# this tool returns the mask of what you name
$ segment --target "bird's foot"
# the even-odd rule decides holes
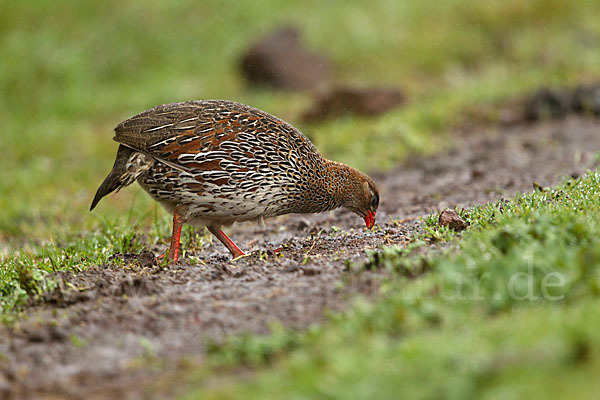
[[[243,258],[247,257],[251,255],[251,253],[245,254],[247,253],[241,253],[240,255],[236,255],[232,260],[232,261],[236,261]]]

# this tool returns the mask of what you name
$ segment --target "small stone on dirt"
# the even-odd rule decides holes
[[[455,210],[448,209],[441,212],[439,216],[438,223],[441,226],[446,226],[453,230],[459,232],[466,229],[468,225],[458,214]]]
[[[358,88],[341,86],[333,89],[326,93],[321,94],[316,100],[314,106],[303,114],[303,120],[310,123],[319,122],[328,119],[337,118],[347,114],[353,114],[363,116],[377,116],[405,103],[405,97],[404,92],[397,88],[377,87]]]
[[[248,82],[253,85],[261,85],[284,90],[301,90],[313,88],[329,80],[331,67],[328,59],[323,56],[307,50],[301,41],[300,31],[296,27],[286,26],[267,35],[256,42],[245,52],[240,62],[241,71]]]

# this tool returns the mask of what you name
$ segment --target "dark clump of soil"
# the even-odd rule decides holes
[[[355,295],[375,297],[387,272],[385,255],[367,257],[382,246],[406,247],[423,228],[422,216],[445,209],[498,201],[515,193],[532,191],[533,181],[542,187],[555,184],[573,172],[599,167],[593,154],[600,148],[599,119],[572,116],[565,119],[521,124],[498,131],[497,127],[456,138],[457,145],[453,151],[428,158],[415,158],[386,173],[372,174],[380,189],[381,201],[374,230],[365,229],[362,220],[350,212],[342,210],[323,214],[283,216],[263,227],[251,224],[234,225],[226,231],[249,256],[233,261],[219,241],[208,239],[191,248],[184,246],[181,262],[164,265],[154,256],[166,252],[165,245],[151,246],[142,254],[116,254],[104,265],[95,266],[76,274],[56,273],[59,288],[28,307],[15,326],[0,325],[0,398],[17,399],[40,398],[122,398],[133,399],[174,397],[172,392],[179,382],[174,375],[190,363],[201,363],[204,359],[207,340],[219,342],[228,336],[247,332],[267,334],[273,321],[292,329],[304,329],[325,319],[324,312],[341,312]],[[428,265],[424,265],[396,272],[415,277],[427,271]],[[350,268],[349,265],[363,265],[368,261],[367,268]]]
[[[325,57],[314,52],[307,50],[301,40],[300,32],[296,27],[286,26],[260,39],[247,50],[240,61],[240,68],[247,81],[253,85],[266,86],[278,89],[291,90],[301,90],[313,88],[329,80],[331,68],[329,60]]]
[[[499,123],[502,127],[507,128],[525,123],[534,123],[542,121],[563,119],[573,115],[583,116],[600,117],[600,83],[594,83],[582,84],[571,87],[541,87],[528,96],[517,97],[504,101],[500,104],[478,104],[466,109],[460,125],[462,130],[467,130],[474,132],[486,126]]]
[[[401,105],[405,103],[405,97],[404,92],[397,88],[375,87],[360,88],[352,87],[340,86],[322,94],[316,99],[312,108],[305,112],[302,119],[306,122],[319,122],[328,119],[340,117],[347,114],[351,114],[363,116],[377,116]]]
[[[600,84],[590,84],[588,85],[581,85],[574,88],[541,88],[528,99],[525,101],[525,120],[534,121],[549,119],[563,118],[571,113],[579,113],[600,116]]]
[[[455,210],[448,209],[441,212],[438,219],[438,224],[441,226],[445,226],[449,228],[458,232],[465,230],[468,226],[468,223],[465,222]]]

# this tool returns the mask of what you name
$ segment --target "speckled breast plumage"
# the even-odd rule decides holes
[[[171,211],[178,204],[184,211],[183,217],[189,222],[207,225],[214,221],[222,225],[237,221],[252,220],[290,213],[301,213],[330,210],[340,206],[342,200],[335,196],[335,178],[330,172],[337,164],[323,159],[309,140],[291,125],[257,109],[226,101],[195,101],[159,106],[138,115],[117,126],[115,139],[129,147],[142,150],[133,152],[128,157],[126,171],[131,176],[127,180],[136,179],[149,194]]]

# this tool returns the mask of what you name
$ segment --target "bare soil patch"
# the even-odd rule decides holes
[[[206,339],[217,340],[242,332],[267,333],[274,320],[288,328],[303,329],[324,319],[324,311],[341,311],[355,294],[376,296],[379,272],[367,271],[349,276],[346,263],[365,260],[365,250],[393,244],[406,245],[423,225],[419,217],[433,211],[494,201],[521,192],[533,190],[535,181],[541,187],[555,184],[564,177],[582,174],[587,168],[597,168],[596,152],[600,147],[600,123],[596,118],[570,117],[565,119],[531,124],[523,123],[507,128],[490,128],[458,138],[456,150],[431,158],[415,158],[389,172],[373,175],[380,188],[381,200],[376,229],[366,230],[361,219],[346,211],[307,216],[293,215],[268,221],[266,227],[248,224],[235,225],[227,231],[241,248],[252,253],[247,257],[232,261],[220,242],[207,243],[200,249],[189,249],[179,263],[160,266],[155,256],[166,252],[164,247],[150,248],[140,254],[116,254],[111,261],[80,273],[59,275],[60,289],[47,296],[46,300],[27,307],[26,316],[14,327],[0,327],[0,398],[154,398],[173,392],[173,387],[161,385],[166,376],[190,363],[202,363]]]

